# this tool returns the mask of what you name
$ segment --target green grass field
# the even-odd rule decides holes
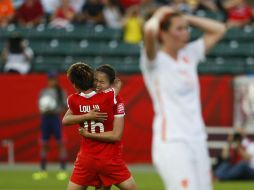
[[[29,170],[13,170],[0,169],[0,190],[65,190],[67,186],[68,180],[62,181],[58,181],[56,178],[56,171],[50,171],[48,178],[40,181],[36,181],[32,180],[32,175],[33,171]],[[138,185],[138,190],[164,190],[163,185],[161,180],[157,174],[153,171],[144,171],[133,169],[132,172],[136,181]],[[214,190],[254,190],[254,181],[252,182],[234,182],[214,183]],[[116,190],[118,188],[113,187],[112,190]],[[91,190],[94,188],[89,188]]]

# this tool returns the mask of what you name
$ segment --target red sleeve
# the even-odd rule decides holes
[[[73,95],[70,95],[67,99],[67,105],[69,109],[73,112],[74,110],[74,104],[73,99]]]
[[[114,108],[114,115],[117,116],[121,116],[121,117],[125,115],[125,108],[123,100],[121,97],[122,96],[117,95],[116,97],[116,101],[117,103],[115,104],[113,110]]]
[[[110,100],[114,99],[113,100],[113,104],[115,105],[117,103],[114,89],[113,88],[109,88],[109,89],[103,91],[102,93],[107,95],[107,96],[109,99]]]

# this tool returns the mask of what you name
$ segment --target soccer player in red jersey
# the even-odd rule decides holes
[[[97,187],[102,185],[106,187],[115,184],[121,189],[136,190],[136,185],[121,157],[122,153],[122,146],[119,141],[111,142],[109,144],[109,136],[116,131],[115,129],[114,108],[116,104],[115,94],[112,88],[97,94],[92,89],[94,78],[92,69],[88,65],[81,63],[77,63],[70,67],[67,74],[69,79],[72,83],[79,93],[69,96],[68,101],[69,108],[73,114],[78,115],[86,114],[94,108],[102,112],[107,113],[107,120],[100,122],[91,120],[83,122],[82,126],[89,132],[85,134],[92,134],[97,133],[101,136],[98,140],[94,140],[92,138],[82,138],[81,147],[76,160],[70,182],[69,181],[68,190],[80,190],[87,189],[87,186],[93,186]],[[106,141],[108,142],[101,142]]]
[[[116,98],[117,103],[114,107],[114,122],[117,123],[116,126],[115,130],[108,132],[108,136],[105,136],[105,133],[99,134],[100,133],[91,134],[87,132],[84,128],[80,128],[80,134],[88,138],[90,138],[103,141],[110,141],[108,142],[120,141],[121,139],[122,134],[124,125],[124,117],[125,113],[123,100],[122,100],[121,96],[117,95]],[[96,69],[95,76],[94,86],[97,93],[110,88],[113,85],[116,78],[116,73],[114,69],[109,65],[105,64],[106,65],[102,65]]]

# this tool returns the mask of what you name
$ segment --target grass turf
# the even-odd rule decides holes
[[[49,171],[49,178],[39,181],[35,181],[31,178],[33,171],[15,171],[2,170],[0,173],[0,189],[3,190],[35,190],[33,189],[40,190],[64,190],[67,186],[68,180],[60,181],[56,179],[56,171]],[[139,171],[132,171],[134,177],[138,185],[138,190],[164,190],[163,185],[161,180],[158,175],[154,172],[150,171],[145,172]],[[254,190],[254,182],[250,181],[246,182],[238,181],[234,182],[214,183],[214,190]],[[113,187],[112,190],[116,190],[118,188]],[[93,188],[89,188],[89,190],[95,189]]]

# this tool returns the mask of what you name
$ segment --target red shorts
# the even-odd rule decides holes
[[[88,155],[84,157],[78,155],[76,160],[74,164],[74,168],[70,179],[72,182],[81,186],[93,186],[98,187],[103,185],[104,186],[109,186],[114,184],[118,184],[130,178],[131,175],[124,161],[120,158],[104,159],[98,158]]]

